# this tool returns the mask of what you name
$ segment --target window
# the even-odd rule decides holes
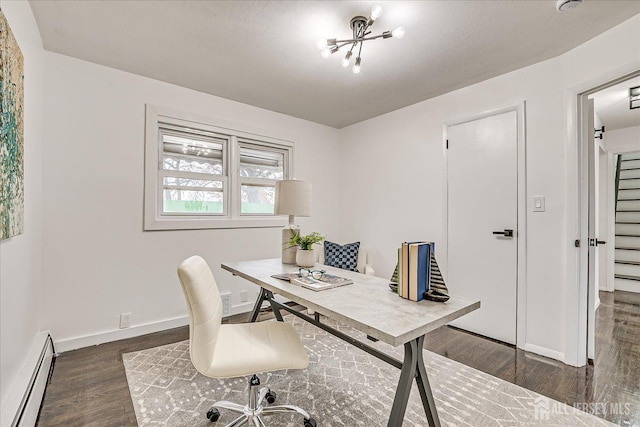
[[[209,120],[169,112],[147,105],[145,153],[145,230],[257,227],[282,226],[283,220],[274,216],[275,181],[290,178],[293,153],[293,143],[244,131],[233,130],[228,126],[213,125]]]

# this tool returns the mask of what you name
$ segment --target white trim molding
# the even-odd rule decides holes
[[[55,344],[57,353],[61,353],[77,349],[134,337],[184,326],[189,325],[189,320],[188,315],[174,318],[132,326],[129,328],[106,331],[93,334],[64,339],[56,341]]]
[[[583,138],[585,110],[583,105],[589,94],[602,89],[618,81],[627,79],[640,70],[640,62],[636,61],[610,71],[566,90],[564,94],[565,106],[565,124],[566,191],[565,195],[566,205],[565,266],[567,287],[565,293],[567,312],[565,324],[565,363],[574,366],[584,366],[587,362],[588,281],[588,172],[587,151],[584,146],[588,142]],[[574,244],[575,239],[582,243],[578,249]]]
[[[240,181],[238,176],[239,144],[254,144],[270,149],[277,149],[285,152],[284,177],[291,180],[294,176],[295,144],[291,141],[268,136],[260,131],[210,118],[176,111],[162,107],[145,104],[145,152],[144,175],[144,231],[167,230],[237,228],[285,227],[286,217],[260,214],[249,215],[240,213]],[[224,213],[220,215],[205,215],[161,214],[162,195],[159,172],[163,152],[159,140],[159,130],[163,124],[174,126],[196,132],[207,132],[229,138],[223,153],[226,169],[222,176],[215,177],[224,182],[223,190],[225,195]]]
[[[565,358],[565,354],[554,350],[539,346],[528,343],[524,345],[523,350],[553,359],[566,363]]]

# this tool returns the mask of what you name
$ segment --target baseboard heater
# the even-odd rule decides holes
[[[55,351],[53,342],[50,334],[46,333],[44,338],[44,342],[38,359],[35,365],[26,389],[10,427],[31,427],[35,426],[44,395],[45,390],[53,365]]]

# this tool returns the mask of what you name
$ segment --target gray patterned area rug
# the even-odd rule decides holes
[[[277,392],[277,402],[297,405],[308,411],[321,427],[386,426],[400,371],[294,316],[285,316],[286,321],[291,322],[300,335],[309,355],[310,363],[308,369],[279,371],[260,375],[261,383]],[[443,427],[544,426],[570,427],[615,426],[606,421],[433,353],[425,351],[425,364]],[[190,360],[187,341],[122,355],[139,426],[223,426],[236,417],[225,410],[216,424],[210,424],[204,415],[214,400],[228,400],[246,405],[248,389],[246,378],[220,380],[207,378],[197,373]],[[403,426],[427,426],[418,390],[414,382]],[[275,415],[267,419],[269,426],[302,427],[301,416]],[[379,342],[372,345],[402,360],[403,349]],[[339,324],[338,329],[352,336],[363,339],[363,333]],[[326,323],[336,326],[331,320],[325,319]]]

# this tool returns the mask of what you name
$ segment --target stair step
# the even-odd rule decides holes
[[[625,199],[636,198],[640,198],[640,189],[636,190],[631,190],[619,188],[618,193],[618,201]]]
[[[640,236],[631,235],[633,236],[620,236],[615,238],[615,248],[624,248],[626,249],[633,248],[640,250]]]
[[[614,258],[616,262],[625,261],[640,262],[640,250],[631,250],[615,248]]]
[[[632,263],[625,263],[627,264],[619,263],[615,263],[614,268],[614,274],[626,276],[640,277],[640,264]]]
[[[640,277],[632,276],[627,275],[615,274],[615,278],[619,279],[632,280],[636,281],[640,281]]]
[[[640,178],[640,168],[621,168],[619,178],[620,180],[634,178]]]
[[[635,265],[640,266],[640,261],[632,261],[620,260],[616,260],[615,263],[618,264],[631,265]]]
[[[640,189],[640,179],[630,179],[628,180],[620,180],[619,185],[619,190],[636,190]]]
[[[621,224],[619,223],[615,225],[615,234],[626,235],[636,235],[634,236],[640,235],[640,224]]]
[[[616,212],[616,222],[627,222],[640,223],[640,212],[632,211],[618,211],[620,212]]]
[[[631,280],[622,278],[614,278],[614,289],[616,290],[630,292],[640,293],[640,282],[635,280]]]

